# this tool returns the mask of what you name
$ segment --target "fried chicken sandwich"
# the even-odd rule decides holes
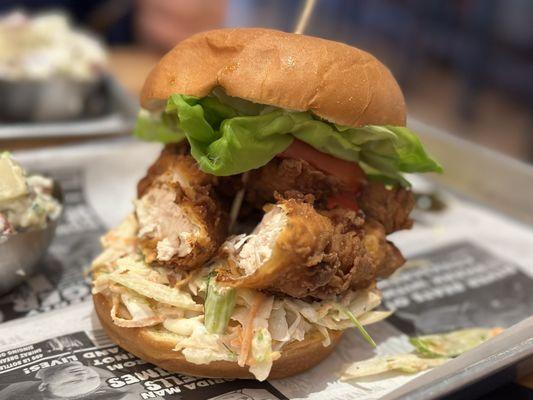
[[[428,155],[416,135],[405,126],[406,110],[402,92],[388,69],[368,53],[338,42],[266,29],[222,29],[197,34],[175,46],[153,69],[144,84],[135,135],[141,139],[160,141],[166,146],[139,184],[134,213],[103,238],[104,251],[93,263],[93,291],[96,310],[105,330],[116,343],[137,356],[171,371],[200,376],[262,379],[290,376],[314,366],[331,352],[345,330],[354,327],[372,344],[364,326],[388,316],[388,312],[376,309],[381,303],[375,280],[388,276],[405,262],[400,252],[387,238],[387,234],[411,227],[410,212],[415,202],[403,173],[440,172],[441,166]]]

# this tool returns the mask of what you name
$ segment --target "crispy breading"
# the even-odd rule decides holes
[[[410,226],[408,216],[413,204],[411,192],[400,188],[388,189],[379,183],[370,183],[360,192],[359,201],[362,210],[358,212],[341,208],[327,209],[325,200],[343,189],[337,179],[318,170],[301,160],[287,159],[275,159],[263,167],[249,173],[246,203],[256,207],[274,202],[260,224],[251,235],[229,240],[224,245],[229,265],[221,270],[220,279],[231,285],[272,291],[300,298],[305,297],[327,298],[353,288],[367,287],[380,277],[386,277],[404,263],[404,259],[394,245],[386,240],[386,233]],[[231,199],[233,183],[241,182],[240,177],[218,178],[201,172],[185,145],[168,146],[138,185],[137,217],[140,223],[140,245],[148,261],[185,269],[195,268],[210,259],[227,236],[227,217],[217,196],[221,193]]]
[[[246,195],[246,202],[261,209],[265,204],[276,200],[276,194],[285,198],[295,197],[298,192],[304,195],[314,195],[316,209],[322,209],[326,208],[327,199],[349,189],[344,187],[338,179],[319,170],[303,160],[275,158],[262,168],[251,171],[248,181]],[[401,187],[389,188],[379,182],[369,182],[354,196],[360,208],[367,217],[379,221],[385,228],[387,233],[410,228],[412,224],[409,215],[414,205],[414,199],[410,190]],[[240,180],[233,177],[224,178],[225,184],[220,186],[225,195],[232,196],[231,188],[241,185]]]
[[[338,265],[335,276],[319,293],[315,293],[316,297],[324,298],[330,295],[341,293],[349,288],[364,288],[370,286],[376,279],[387,277],[404,264],[405,260],[398,249],[390,242],[386,240],[385,228],[376,220],[364,219],[353,211],[341,209],[321,212],[329,217],[334,225],[334,232],[328,252],[336,261]]]
[[[219,279],[232,286],[264,289],[276,286],[276,282],[283,279],[302,278],[301,285],[306,285],[304,273],[307,268],[317,264],[323,256],[326,248],[329,244],[333,231],[333,227],[329,219],[317,213],[310,204],[292,199],[271,206],[256,229],[249,235],[240,235],[227,241],[221,248],[226,258],[227,266],[219,271]],[[309,282],[311,286],[316,286],[316,282]]]
[[[386,188],[382,183],[376,182],[370,182],[362,191],[358,199],[358,204],[368,217],[377,220],[385,227],[386,233],[391,233],[403,229],[409,229],[412,225],[412,220],[408,217],[414,206],[414,197],[411,191],[401,187]]]
[[[313,195],[318,202],[324,200],[329,196],[336,193],[341,189],[341,185],[338,179],[315,168],[303,160],[275,158],[263,167],[250,172],[249,184],[247,186],[247,201],[257,206],[262,207],[265,203],[274,201],[276,192],[280,195],[286,197],[291,197],[286,194],[295,191]]]
[[[213,189],[216,178],[199,170],[195,161],[179,144],[166,147],[156,161],[149,169],[147,175],[138,183],[138,199],[135,203],[136,215],[139,221],[139,243],[147,262],[152,262],[188,270],[200,267],[211,258],[227,235],[227,213],[223,209]]]

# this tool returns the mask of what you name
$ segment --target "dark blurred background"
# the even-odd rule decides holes
[[[533,0],[319,0],[306,33],[345,42],[370,51],[389,66],[404,89],[411,117],[523,160],[533,162]],[[303,1],[297,0],[123,0],[107,1],[97,0],[19,1],[1,0],[0,12],[22,9],[31,12],[55,9],[67,11],[77,23],[101,36],[111,47],[111,60],[134,72],[136,68],[142,71],[129,77],[141,83],[145,68],[139,65],[141,57],[122,57],[119,50],[113,60],[113,49],[123,49],[125,45],[148,49],[153,58],[147,58],[149,64],[180,40],[195,32],[219,26],[255,26],[270,27],[291,31]],[[128,74],[124,73],[122,78],[128,81]]]

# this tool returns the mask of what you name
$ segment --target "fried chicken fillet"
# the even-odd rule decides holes
[[[225,242],[222,248],[225,258],[218,276],[221,281],[232,286],[267,290],[299,298],[311,297],[318,298],[329,298],[351,289],[368,287],[376,278],[387,276],[405,262],[398,250],[385,239],[385,231],[382,225],[373,220],[364,221],[352,211],[345,210],[320,213],[311,204],[295,199],[287,199],[269,207],[261,222],[250,235],[238,235]]]
[[[267,210],[261,222],[250,235],[239,235],[226,241],[228,224],[226,208],[218,198],[222,196],[234,196],[241,182],[240,176],[218,179],[199,170],[193,158],[189,155],[187,146],[168,145],[139,184],[135,211],[140,225],[139,233],[140,245],[147,261],[188,270],[199,267],[215,255],[221,244],[226,262],[221,270],[220,279],[230,285],[266,290],[296,297],[328,298],[352,289],[368,287],[375,279],[388,276],[405,262],[397,247],[385,239],[388,233],[410,227],[409,213],[413,205],[411,192],[400,187],[388,189],[381,183],[366,183],[355,196],[361,208],[359,212],[341,207],[328,207],[328,199],[346,190],[346,186],[341,180],[318,169],[301,159],[276,158],[260,169],[251,171],[246,188],[245,204]]]
[[[212,257],[227,235],[227,214],[223,209],[213,188],[217,178],[199,171],[196,161],[189,155],[187,147],[178,145],[168,145],[163,151],[160,156],[149,169],[146,176],[138,183],[138,198],[135,202],[135,211],[139,225],[139,243],[147,262],[174,267],[185,270],[193,269],[201,266]]]

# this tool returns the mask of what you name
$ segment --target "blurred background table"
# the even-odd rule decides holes
[[[363,1],[341,0],[318,0],[306,33],[352,44],[369,51],[385,62],[401,83],[412,116],[424,122],[524,161],[533,161],[533,76],[531,72],[533,65],[533,2],[521,0],[473,0],[452,2],[444,0],[413,0],[400,2],[388,0]],[[57,0],[27,1],[3,0],[0,4],[0,13],[26,6],[31,11],[42,11],[50,8],[63,9],[70,14],[75,22],[102,37],[111,47],[110,69],[132,93],[138,93],[146,72],[158,57],[141,49],[140,45],[162,54],[180,40],[195,32],[221,26],[260,26],[292,31],[302,0],[206,0],[194,2],[185,0],[91,1],[69,2]],[[42,142],[24,143],[17,141],[8,144],[9,149],[34,146]],[[44,145],[67,142],[63,141],[44,141]],[[135,47],[114,47],[126,45]]]
[[[137,96],[140,92],[145,79],[151,69],[157,62],[160,58],[159,54],[139,46],[128,46],[124,47],[115,47],[110,50],[110,71],[119,81],[132,95]]]

